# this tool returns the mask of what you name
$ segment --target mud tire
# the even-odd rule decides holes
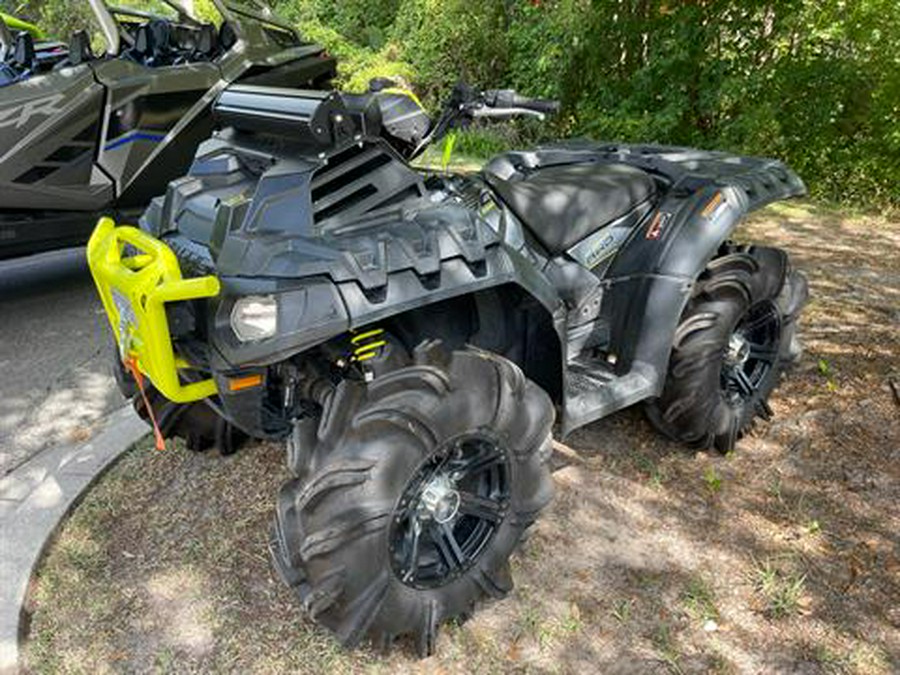
[[[295,591],[305,611],[349,648],[366,641],[386,650],[401,636],[412,636],[420,656],[433,653],[439,627],[448,620],[468,617],[480,600],[503,597],[512,587],[508,558],[553,493],[549,464],[554,407],[545,392],[525,378],[517,366],[499,356],[473,349],[447,353],[435,345],[426,345],[415,351],[413,364],[377,378],[371,384],[343,381],[325,403],[316,445],[299,470],[299,477],[286,483],[280,491],[270,545],[274,564],[285,583]],[[404,582],[392,561],[391,526],[398,521],[401,497],[424,464],[447,452],[453,440],[472,433],[488,433],[502,445],[509,478],[508,509],[473,564],[436,587],[420,588]]]
[[[796,334],[797,319],[808,295],[806,278],[800,273],[792,270],[786,252],[776,248],[728,245],[710,263],[698,280],[677,329],[663,394],[646,405],[649,420],[666,436],[698,448],[714,448],[724,453],[733,450],[737,441],[751,429],[757,417],[768,418],[772,415],[768,400],[785,368],[799,358],[801,352]],[[729,396],[722,382],[722,375],[731,336],[764,309],[769,308],[777,325],[771,365],[756,384],[755,390],[739,400]]]

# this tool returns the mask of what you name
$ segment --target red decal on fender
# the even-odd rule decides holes
[[[654,217],[646,233],[646,239],[651,240],[658,240],[661,236],[663,230],[671,219],[672,215],[671,213],[663,212],[658,212]]]

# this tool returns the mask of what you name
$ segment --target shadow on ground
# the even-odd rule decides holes
[[[887,673],[900,671],[900,469],[900,410],[887,381],[900,378],[900,268],[900,225],[875,219],[849,218],[802,206],[772,208],[745,226],[744,237],[784,245],[810,275],[813,299],[801,328],[808,352],[774,397],[775,419],[741,441],[732,457],[690,453],[655,436],[638,410],[630,410],[575,433],[556,455],[557,498],[514,561],[516,588],[507,600],[483,608],[472,621],[443,631],[435,658],[417,662],[403,645],[389,655],[342,651],[328,636],[305,621],[270,569],[264,550],[274,493],[286,476],[277,446],[265,444],[228,459],[178,452],[154,453],[146,446],[131,453],[87,498],[53,547],[34,587],[30,607],[34,617],[26,654],[32,669],[95,671],[411,672],[798,673]]]
[[[51,445],[80,442],[90,437],[98,420],[123,403],[107,365],[108,340],[106,322],[87,267],[83,249],[73,249],[0,263],[0,370],[3,374],[0,384],[0,477]]]

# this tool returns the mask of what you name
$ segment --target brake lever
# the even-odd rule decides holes
[[[512,108],[496,108],[482,107],[471,110],[470,113],[473,117],[491,118],[489,117],[510,117],[520,115],[525,115],[533,117],[543,122],[546,118],[545,114],[531,109],[514,107]]]

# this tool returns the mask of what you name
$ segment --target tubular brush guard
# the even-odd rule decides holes
[[[86,256],[123,361],[133,359],[140,370],[166,398],[177,403],[188,403],[206,398],[218,392],[213,379],[183,384],[178,369],[189,369],[191,365],[175,355],[165,309],[165,303],[218,296],[220,289],[219,281],[213,276],[183,279],[175,254],[165,243],[134,227],[116,225],[112,218],[101,218],[88,243]],[[126,251],[126,245],[136,252]]]

